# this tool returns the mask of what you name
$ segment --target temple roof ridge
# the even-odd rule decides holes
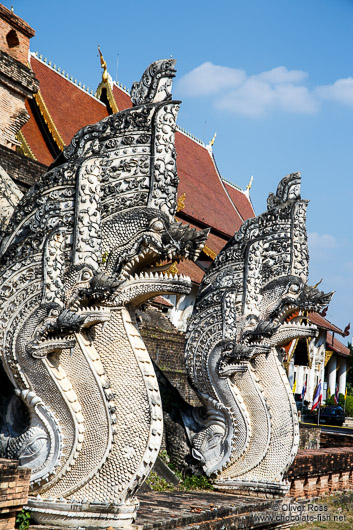
[[[118,88],[123,91],[128,95],[131,96],[131,90],[125,85],[123,85],[123,83],[117,80],[118,81],[113,80],[112,83],[114,85]]]
[[[226,183],[238,191],[239,191],[245,194],[245,191],[239,186],[235,184],[227,179],[223,177],[221,177],[223,182]]]
[[[177,130],[186,136],[200,145],[200,146],[205,148],[206,149],[207,147],[203,141],[190,133],[183,128],[178,125],[176,125]]]
[[[340,334],[340,335],[344,336],[344,332],[341,328],[334,324],[329,320],[325,317],[316,312],[309,312],[309,319],[316,325],[323,328],[331,331],[331,332]]]
[[[54,71],[66,80],[81,90],[86,94],[92,97],[96,101],[97,101],[104,106],[104,103],[99,100],[95,95],[92,89],[89,89],[89,87],[79,81],[67,72],[56,65],[56,63],[52,64],[52,61],[47,59],[45,56],[43,60],[43,54],[41,54],[37,51],[34,52],[30,51],[30,55],[47,67]]]

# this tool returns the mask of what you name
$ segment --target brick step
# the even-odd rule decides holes
[[[201,491],[185,492],[153,492],[139,495],[140,505],[136,525],[142,529],[147,530],[159,528],[165,530],[174,529],[221,530],[244,528],[273,528],[278,527],[285,528],[283,521],[275,521],[278,503],[288,503],[288,499],[275,500],[261,499],[222,493]]]

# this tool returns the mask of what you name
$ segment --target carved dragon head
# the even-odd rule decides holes
[[[294,173],[283,178],[279,184],[276,194],[269,194],[267,212],[255,218],[247,220],[215,261],[202,286],[200,299],[215,289],[222,294],[224,352],[219,362],[219,374],[227,376],[239,368],[239,363],[251,359],[260,354],[267,354],[271,347],[280,347],[297,338],[304,337],[309,338],[317,335],[317,327],[307,321],[306,311],[319,311],[329,303],[333,293],[326,294],[313,287],[307,286],[308,268],[308,254],[305,222],[307,202],[300,197],[300,173]]]
[[[109,320],[110,308],[130,304],[137,305],[159,294],[169,293],[186,294],[191,290],[190,278],[165,273],[172,263],[187,258],[196,260],[206,240],[208,230],[197,231],[174,221],[178,184],[174,139],[178,102],[171,100],[171,81],[174,76],[174,59],[156,61],[144,73],[140,82],[133,85],[132,94],[133,107],[80,130],[43,178],[22,198],[22,206],[16,212],[9,224],[1,249],[3,265],[42,252],[43,274],[43,294],[40,306],[23,326],[27,352],[36,357],[42,357],[53,351],[75,347],[75,332]]]

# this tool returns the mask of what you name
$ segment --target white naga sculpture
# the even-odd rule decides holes
[[[171,100],[171,82],[175,72],[173,59],[154,62],[132,89],[133,107],[80,130],[49,170],[22,198],[7,177],[0,171],[0,202],[3,206],[0,257],[0,350],[2,365],[0,372],[0,456],[15,458],[32,469],[30,508],[35,521],[51,526],[131,528],[138,504],[134,496],[153,466],[160,448],[163,426],[162,404],[156,375],[135,321],[135,308],[153,296],[165,293],[188,294],[191,286],[189,278],[164,274],[170,263],[186,257],[196,260],[205,242],[209,230],[196,231],[175,221],[177,178],[174,136],[178,102]],[[204,406],[200,408],[180,407],[193,456],[219,487],[278,494],[286,490],[283,474],[292,461],[298,446],[298,425],[295,405],[282,363],[281,346],[294,338],[316,336],[316,327],[307,324],[302,311],[321,309],[332,297],[306,285],[308,260],[305,224],[306,201],[300,199],[300,176],[294,173],[281,181],[276,194],[269,197],[267,213],[245,222],[205,274],[187,333],[186,362],[189,377]]]
[[[308,323],[304,310],[318,311],[328,304],[333,293],[326,294],[306,284],[308,275],[308,254],[305,222],[307,201],[300,199],[300,175],[296,173],[282,179],[275,194],[269,195],[267,212],[246,222],[222,250],[204,276],[188,328],[185,358],[190,382],[198,394],[204,406],[200,408],[182,407],[181,411],[194,458],[200,462],[205,472],[214,478],[214,482],[218,488],[278,495],[289,489],[283,476],[296,455],[299,439],[297,412],[293,396],[282,362],[282,346],[294,339],[302,337],[309,338],[317,335],[317,327]]]
[[[159,388],[150,358],[139,333],[135,319],[135,307],[152,297],[165,293],[187,294],[192,286],[189,278],[164,274],[166,267],[156,265],[161,260],[197,259],[209,231],[196,231],[175,221],[177,178],[174,136],[178,102],[171,100],[171,83],[175,73],[173,60],[161,60],[152,64],[132,90],[133,107],[80,130],[46,174],[28,191],[14,209],[10,201],[8,211],[14,210],[11,218],[4,220],[0,253],[0,351],[3,370],[2,381],[0,452],[2,456],[18,459],[32,470],[30,509],[35,520],[50,526],[129,528],[136,515],[137,502],[134,495],[149,473],[157,457],[162,437],[163,419]],[[4,181],[2,188],[9,193],[10,185]]]

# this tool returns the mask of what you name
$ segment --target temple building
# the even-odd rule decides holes
[[[341,343],[336,337],[337,334],[344,337],[348,334],[329,321],[318,313],[308,312],[309,321],[316,325],[319,331],[318,337],[310,340],[304,339],[300,339],[291,343],[288,349],[286,363],[289,380],[292,386],[295,384],[295,391],[296,397],[299,401],[305,382],[306,386],[305,401],[312,402],[316,387],[320,381],[323,383],[323,400],[335,393],[337,384],[340,393],[344,395],[346,387],[347,364],[350,354],[349,348]]]
[[[95,93],[38,53],[30,52],[30,39],[36,33],[29,25],[11,11],[0,4],[0,25],[1,29],[0,46],[0,164],[3,169],[0,175],[0,189],[2,193],[19,197],[41,176],[69,143],[79,129],[132,106],[129,90],[111,79],[105,62],[101,54],[102,78]],[[192,292],[186,297],[160,297],[155,302],[156,307],[168,314],[171,328],[162,331],[160,343],[150,353],[155,360],[162,355],[163,344],[166,340],[166,333],[182,352],[183,345],[183,331],[204,272],[226,243],[240,227],[245,220],[255,215],[250,198],[250,186],[245,190],[223,179],[218,170],[212,150],[212,140],[208,146],[178,126],[175,137],[179,182],[177,219],[197,229],[209,227],[210,231],[207,242],[196,263],[189,261],[171,265],[170,272],[187,274],[192,280]],[[340,392],[344,393],[349,350],[334,335],[345,333],[319,315],[313,314],[309,318],[318,325],[320,332],[319,337],[310,343],[299,341],[291,345],[287,353],[286,364],[290,381],[297,381],[296,388],[299,393],[307,379],[307,400],[311,402],[317,381],[327,379],[332,394],[338,382]],[[4,208],[11,208],[11,200],[0,204]],[[148,319],[144,321],[147,330]]]

